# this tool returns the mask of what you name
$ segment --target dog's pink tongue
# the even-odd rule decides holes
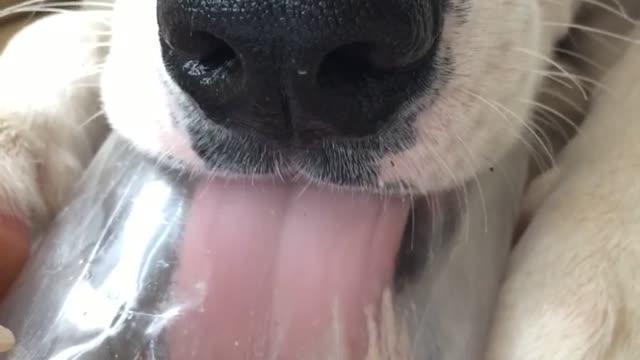
[[[183,360],[197,359],[252,360],[336,359],[345,355],[331,355],[338,347],[350,353],[345,359],[361,359],[368,340],[365,315],[365,308],[377,309],[384,290],[391,285],[395,259],[408,211],[408,205],[400,200],[383,199],[373,195],[332,192],[312,187],[305,188],[294,185],[251,185],[240,182],[229,183],[213,182],[201,187],[197,192],[188,216],[183,246],[179,255],[180,267],[176,281],[176,297],[188,305],[173,328],[171,342],[173,358]]]

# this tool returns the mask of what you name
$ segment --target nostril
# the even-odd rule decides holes
[[[327,54],[320,65],[316,80],[321,87],[329,87],[345,83],[355,85],[360,82],[368,80],[382,79],[388,75],[413,70],[413,64],[400,63],[398,59],[389,60],[391,54],[379,48],[376,44],[363,42],[357,42],[341,46]]]
[[[167,41],[170,46],[175,50],[181,53],[186,57],[199,62],[201,65],[211,69],[216,69],[238,58],[237,54],[229,44],[216,36],[203,31],[195,31],[190,33],[182,39],[172,39]]]
[[[369,77],[374,77],[383,71],[375,67],[371,60],[371,55],[373,51],[373,45],[360,42],[344,45],[334,50],[325,56],[317,74],[317,81],[320,86],[325,87],[330,86],[338,82],[358,82]]]
[[[237,98],[242,90],[245,71],[241,58],[228,42],[206,31],[198,31],[178,28],[161,34],[161,45],[165,67],[177,83],[181,87],[194,98],[198,99],[199,105],[207,107],[215,107],[227,104]]]

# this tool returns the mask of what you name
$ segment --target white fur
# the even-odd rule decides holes
[[[104,134],[105,126],[98,121],[90,121],[99,111],[97,66],[101,63],[106,48],[96,48],[95,44],[104,40],[104,33],[108,28],[103,15],[88,14],[66,14],[47,17],[20,31],[10,42],[0,58],[0,174],[0,211],[18,216],[28,221],[40,222],[49,218],[64,204],[72,185],[92,156],[97,142]]]
[[[545,27],[543,21],[569,22],[575,5],[574,1],[541,0],[537,2],[526,0],[470,0],[473,8],[464,22],[452,15],[446,16],[442,42],[451,49],[456,66],[452,78],[432,106],[418,115],[417,145],[407,151],[381,159],[381,180],[391,183],[401,181],[424,193],[445,188],[463,182],[498,161],[521,137],[530,106],[525,100],[531,98],[542,75],[527,71],[528,68],[541,68],[554,40],[562,34],[562,29]],[[185,134],[171,123],[169,116],[185,96],[169,77],[162,63],[155,12],[155,0],[115,1],[111,30],[110,47],[100,81],[101,95],[105,111],[112,127],[140,149],[156,156],[171,155],[196,169],[204,169],[202,162],[194,153]],[[9,74],[17,79],[2,83],[8,93],[14,92],[14,88],[35,89],[43,82],[54,89],[43,89],[44,98],[23,95],[18,102],[10,96],[4,99],[3,112],[12,112],[13,122],[25,123],[20,112],[26,108],[26,118],[38,114],[39,123],[47,123],[44,119],[54,117],[62,119],[60,131],[67,135],[66,124],[78,125],[98,109],[90,92],[76,92],[89,98],[76,100],[58,94],[78,82],[82,72],[75,63],[90,67],[103,63],[103,52],[95,49],[96,29],[105,29],[95,14],[76,14],[54,16],[28,28],[14,40],[2,57],[5,62],[16,61],[4,67]],[[43,213],[42,193],[67,194],[65,189],[40,189],[33,180],[29,190],[6,189],[4,204],[10,204],[24,216],[31,212]],[[13,172],[24,173],[22,185],[39,176],[37,170],[23,165]],[[18,69],[29,66],[43,71],[22,77]],[[55,44],[55,49],[41,55],[38,43]],[[65,157],[84,156],[93,152],[72,149]],[[48,59],[49,68],[40,67],[43,57]],[[74,171],[63,171],[72,179],[77,176]],[[93,75],[83,82],[95,82]],[[82,132],[73,139],[84,139]],[[495,16],[501,17],[505,21],[494,21]],[[94,25],[85,17],[93,17]],[[83,111],[70,113],[71,109]],[[38,64],[29,65],[28,60]],[[78,103],[82,106],[68,106]]]
[[[561,33],[561,29],[543,27],[543,13],[550,16],[551,20],[569,23],[574,5],[573,1],[546,0],[539,2],[527,0],[475,0],[465,22],[450,14],[446,16],[442,43],[452,49],[452,56],[456,65],[453,77],[432,105],[418,115],[418,144],[407,151],[381,160],[383,181],[391,183],[399,181],[410,184],[421,192],[429,192],[458,184],[501,158],[519,139],[530,105],[522,100],[531,98],[541,76],[527,71],[528,68],[540,68],[543,63],[538,53],[548,57],[553,39]],[[114,129],[123,134],[142,150],[155,155],[170,154],[190,164],[196,169],[205,170],[188,145],[188,138],[171,124],[170,113],[180,112],[178,104],[185,102],[185,95],[170,78],[162,63],[155,10],[155,0],[115,1],[112,44],[102,79],[102,90],[106,113]],[[430,101],[428,96],[413,105]],[[500,107],[508,108],[512,113],[505,113]],[[497,16],[505,21],[493,21]],[[133,32],[128,29],[138,28]]]
[[[640,50],[632,49],[606,80],[605,86],[616,90],[613,96],[600,91],[596,104],[577,139],[565,150],[555,169],[541,177],[530,189],[527,205],[531,221],[512,257],[509,275],[501,295],[497,320],[488,354],[490,360],[556,359],[561,360],[628,360],[640,358],[640,284],[640,246],[636,239],[640,233],[640,191],[635,185],[635,175],[640,173],[640,118]],[[154,0],[118,0],[113,15],[111,39],[102,36],[108,14],[91,12],[54,15],[25,28],[8,46],[0,61],[0,211],[43,222],[63,205],[71,186],[106,132],[102,120],[83,124],[100,109],[97,92],[78,84],[100,85],[104,107],[113,128],[143,150],[156,156],[170,153],[197,168],[202,167],[183,134],[172,126],[167,113],[173,110],[180,90],[169,80],[160,60]],[[554,43],[567,29],[546,23],[569,23],[579,0],[470,0],[472,10],[466,23],[447,17],[443,41],[451,47],[459,67],[439,99],[419,117],[418,145],[409,151],[383,160],[383,164],[394,162],[396,167],[384,167],[384,181],[410,181],[423,193],[453,185],[473,176],[499,159],[521,136],[536,88],[540,85],[540,75],[525,70],[542,70]],[[103,76],[85,76],[88,70],[102,64],[105,54],[96,42],[112,41]],[[514,113],[501,114],[503,106]]]
[[[528,195],[529,209],[535,213],[511,259],[509,275],[503,291],[489,360],[517,359],[522,360],[545,359],[578,360],[631,360],[640,357],[640,189],[637,177],[640,172],[640,146],[638,142],[640,131],[640,48],[632,47],[603,83],[611,92],[599,91],[592,110],[576,138],[561,155],[556,168],[539,178],[532,186]],[[640,40],[640,30],[631,36]]]

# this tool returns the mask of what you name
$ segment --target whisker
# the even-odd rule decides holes
[[[624,6],[617,0],[612,0],[617,6],[617,8],[606,4],[605,2],[597,0],[578,0],[583,3],[592,5],[600,8],[615,15],[617,15],[621,18],[633,24],[640,24],[640,21],[636,20],[629,16]]]
[[[98,111],[93,115],[88,118],[88,119],[81,123],[79,125],[80,128],[87,126],[89,124],[104,115],[105,115],[104,109],[103,111],[102,109]]]
[[[527,49],[523,48],[515,48],[515,50],[519,51],[544,61],[556,68],[562,73],[566,75],[580,90],[586,100],[588,96],[584,89],[579,83],[574,76],[572,76],[559,62],[555,61],[547,56],[533,52]]]
[[[549,95],[553,97],[561,100],[572,108],[576,111],[583,115],[586,114],[586,110],[582,107],[573,101],[565,95],[564,94],[554,90],[548,88],[543,86],[539,91],[539,93]]]
[[[580,30],[597,34],[627,42],[634,45],[640,45],[640,39],[636,39],[609,31],[593,27],[572,23],[571,24],[567,23],[544,21],[543,24],[544,26],[553,27],[557,27],[570,28]]]
[[[75,1],[58,1],[36,0],[29,0],[27,1],[23,1],[17,4],[5,8],[2,10],[12,10],[24,8],[63,8],[69,7],[78,8],[80,5],[84,7],[88,6],[100,8],[114,9],[114,4],[110,1],[81,1],[83,2]]]
[[[456,189],[454,192],[458,209],[469,209],[469,197],[468,190],[464,181],[459,179],[441,155],[426,142],[430,152],[436,157],[436,161],[440,163],[440,167],[444,168],[444,169],[452,180],[454,185],[452,188]],[[436,124],[440,127],[441,133],[448,137],[452,136],[442,120],[449,116],[434,116],[434,119],[438,119]],[[471,227],[469,218],[465,216],[465,221],[464,225],[465,231],[464,239],[468,242],[471,237],[470,232]]]
[[[496,102],[491,101],[480,95],[468,90],[466,92],[475,97],[499,115],[506,123],[511,123],[506,113],[508,109]],[[526,147],[538,166],[545,167],[545,161],[538,156],[542,156],[536,151],[535,147],[528,142],[520,133],[516,131],[515,134],[520,142]],[[553,164],[553,157],[547,146],[532,128],[523,120],[518,118],[516,114],[509,110],[514,119],[522,123],[527,130],[534,135],[534,136],[548,155],[549,161]],[[535,127],[535,124],[530,125]]]
[[[527,104],[537,107],[557,116],[559,118],[563,120],[569,125],[577,132],[580,131],[579,127],[574,123],[565,115],[561,113],[555,109],[540,102],[539,101],[523,99],[517,99],[520,101]]]
[[[549,114],[541,113],[539,112],[532,116],[532,121],[538,123],[542,125],[546,125],[552,128],[545,131],[540,131],[540,134],[547,143],[547,146],[552,147],[554,144],[548,136],[552,134],[552,130],[560,134],[564,142],[568,142],[572,137],[559,123],[551,118]],[[537,164],[541,169],[546,168],[546,164],[542,167],[540,167],[540,164]]]
[[[79,1],[66,1],[48,2],[44,0],[30,0],[0,9],[0,19],[13,15],[23,13],[64,13],[72,11],[95,12],[110,12],[113,8],[113,4],[109,2],[91,1],[77,2]],[[85,8],[78,8],[81,4]]]
[[[566,78],[567,76],[564,72],[557,72],[549,70],[544,70],[526,69],[514,67],[506,67],[509,69],[532,73],[533,74],[541,75],[564,85],[567,84],[557,79],[559,78]],[[615,94],[612,89],[609,88],[601,82],[591,78],[582,75],[574,74],[567,75],[577,81],[582,81],[589,84],[589,85],[593,85],[597,88],[604,91],[611,96]],[[580,86],[582,90],[581,93],[583,96],[588,94],[584,86]],[[588,100],[590,96],[586,96],[583,100]],[[574,87],[568,86],[570,88]]]
[[[535,138],[542,148],[542,149],[546,154],[549,161],[551,165],[555,166],[555,160],[552,152],[542,139],[539,134],[543,132],[538,129],[535,123],[529,123],[529,122],[519,118],[514,112],[505,106],[496,101],[493,101],[494,104],[505,111],[512,116],[512,118],[522,124],[528,131]]]
[[[533,124],[540,124],[535,126],[537,130],[539,135],[545,143],[548,148],[554,149],[554,143],[549,136],[554,133],[552,130],[556,133],[560,133],[562,137],[563,141],[568,141],[571,137],[564,128],[560,125],[558,121],[554,121],[548,113],[543,113],[538,111],[530,117]],[[538,163],[536,164],[540,169],[548,167],[548,164],[544,163]],[[553,129],[544,129],[543,131],[542,125],[546,125]]]
[[[568,56],[577,59],[581,60],[599,70],[604,71],[605,67],[602,65],[594,61],[586,56],[574,51],[560,47],[556,47],[555,50],[556,53]]]
[[[470,168],[474,178],[474,182],[479,193],[481,204],[484,223],[484,231],[486,234],[489,230],[488,221],[488,216],[485,195],[479,178],[478,173],[473,166],[473,161],[469,161],[469,159],[465,157],[465,162]],[[454,136],[458,141],[468,155],[468,157],[472,159],[475,157],[467,145],[459,135],[460,134],[455,134]]]

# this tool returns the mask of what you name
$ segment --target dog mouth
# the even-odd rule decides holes
[[[372,338],[371,323],[378,323],[385,293],[393,293],[419,273],[425,262],[429,239],[416,216],[425,216],[428,209],[426,198],[414,201],[408,198],[334,189],[294,182],[214,179],[204,183],[195,191],[193,203],[186,221],[183,246],[180,250],[181,266],[177,274],[177,295],[186,299],[200,298],[199,303],[180,317],[172,339],[175,358],[188,358],[186,351],[204,354],[213,354],[222,359],[305,359],[338,349],[345,359],[363,359],[370,350]],[[192,334],[212,334],[205,342]]]

